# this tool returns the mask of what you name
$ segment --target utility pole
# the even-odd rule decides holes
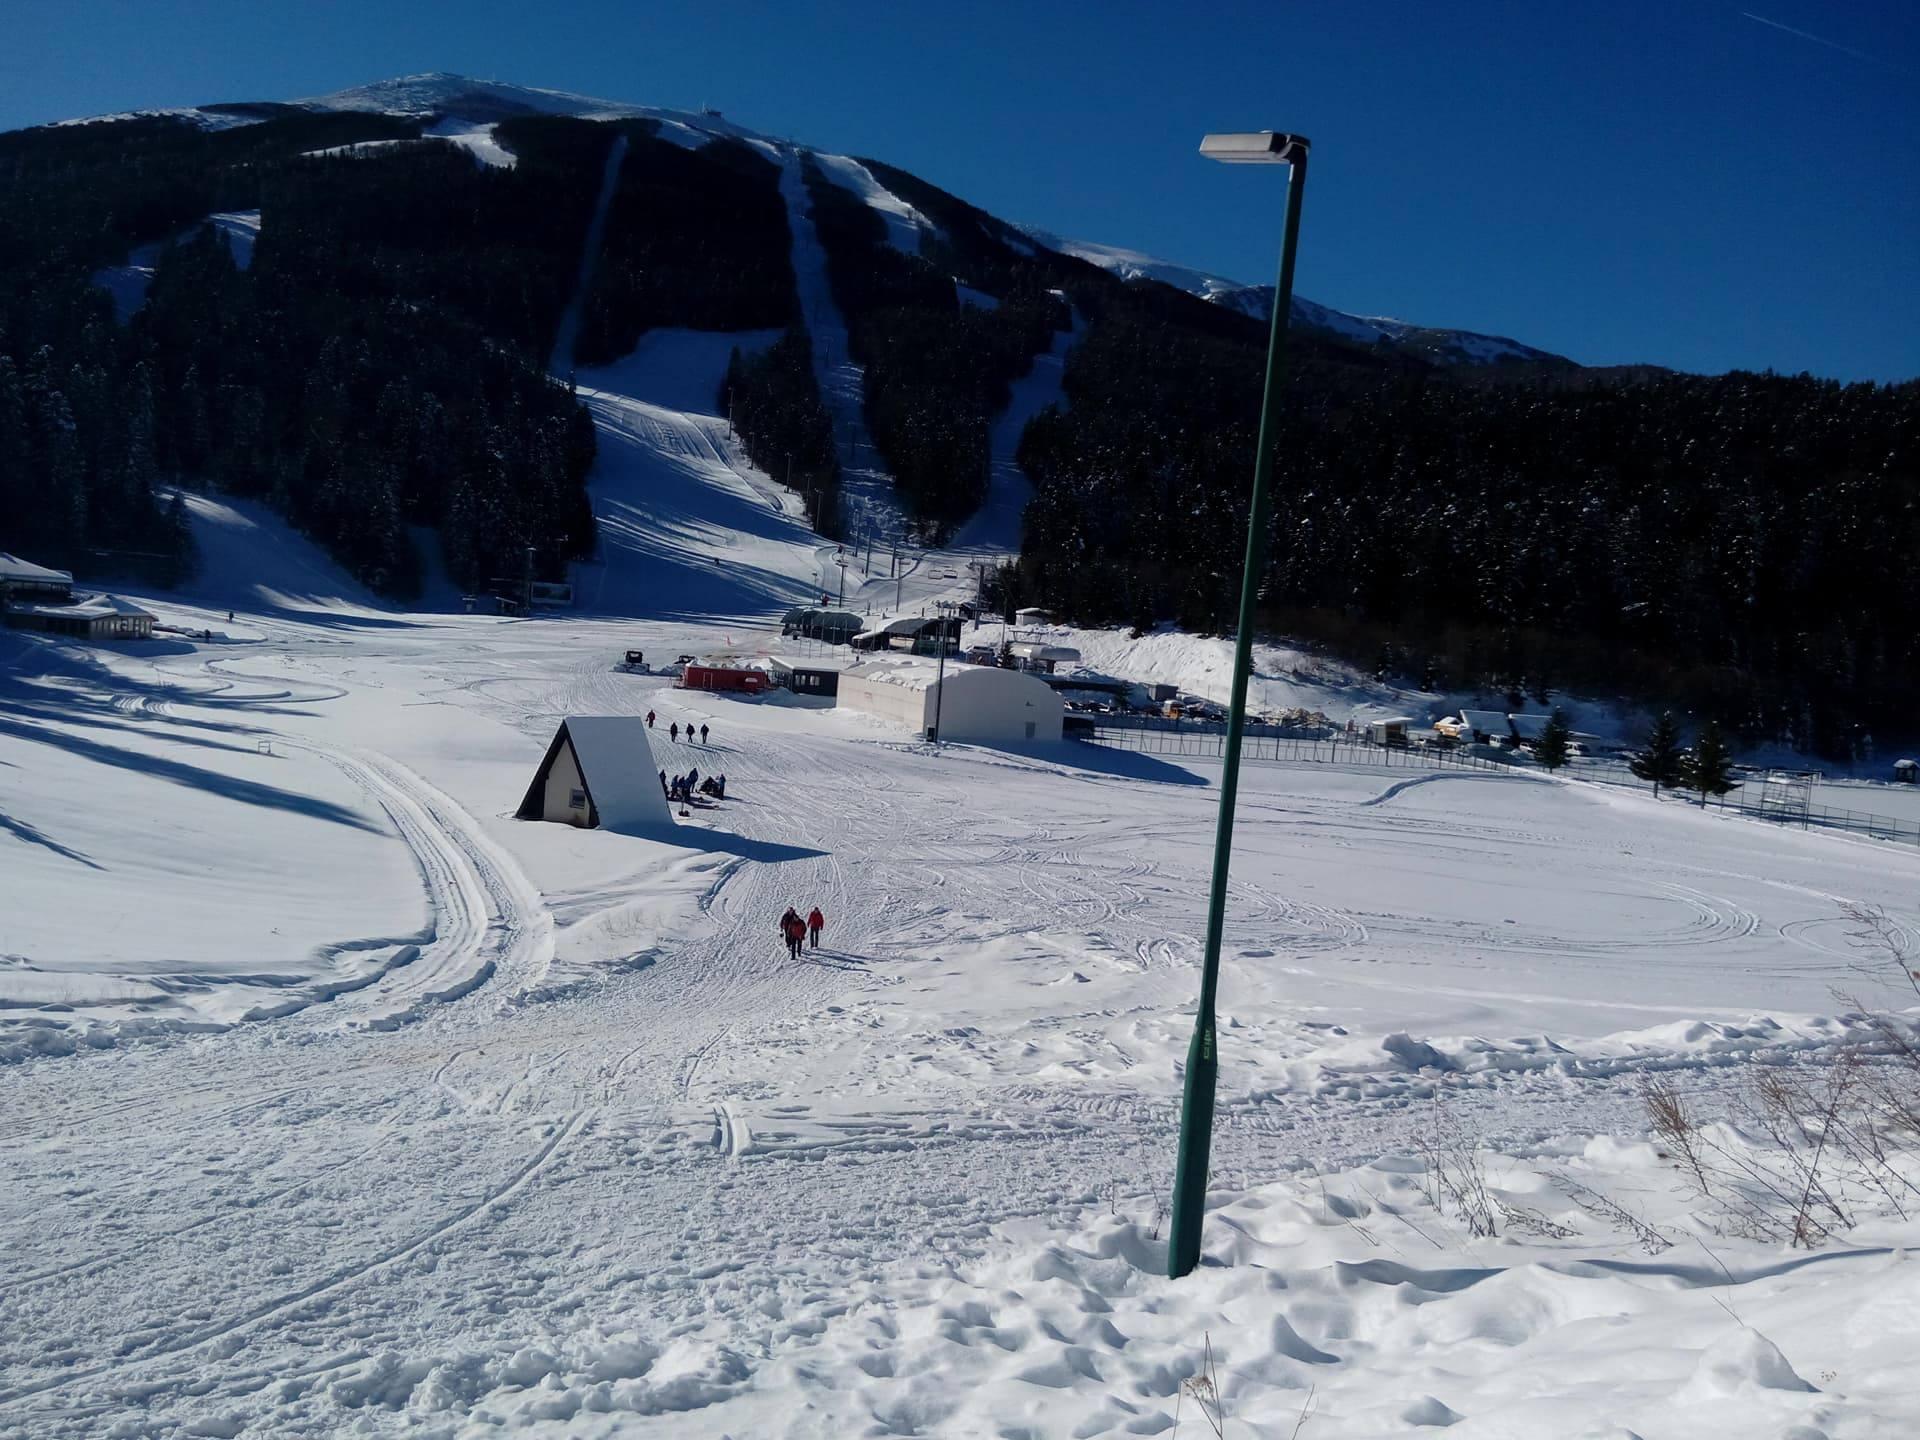
[[[940,743],[940,731],[944,692],[944,664],[947,652],[947,636],[948,614],[958,607],[951,601],[938,601],[935,606],[938,616],[936,629],[938,650],[936,689],[936,706],[933,730],[931,738],[937,747]]]
[[[1200,990],[1195,1027],[1184,1071],[1184,1092],[1169,1232],[1168,1275],[1177,1279],[1189,1274],[1200,1261],[1217,1079],[1216,1000],[1256,602],[1266,548],[1265,530],[1273,464],[1275,422],[1282,380],[1309,142],[1302,136],[1271,131],[1207,136],[1200,147],[1204,157],[1230,163],[1284,164],[1290,167],[1286,214],[1272,317],[1255,462],[1228,722],[1225,741]]]
[[[835,558],[840,570],[839,601],[840,606],[844,607],[845,580],[848,561],[843,546]]]
[[[533,610],[533,578],[536,547],[530,544],[525,547],[526,561],[525,604],[523,614],[530,618]]]

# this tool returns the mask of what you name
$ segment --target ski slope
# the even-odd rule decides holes
[[[590,612],[683,619],[736,617],[748,621],[815,598],[824,581],[819,539],[808,529],[801,500],[752,466],[717,408],[731,350],[764,347],[778,338],[777,331],[741,334],[656,330],[645,335],[634,352],[616,365],[579,372],[579,395],[594,416],[600,451],[588,483],[601,537],[597,559],[575,566],[576,602]]]

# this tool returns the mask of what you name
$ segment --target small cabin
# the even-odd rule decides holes
[[[1900,759],[1893,764],[1893,778],[1896,783],[1915,784],[1920,782],[1920,763],[1912,759]]]
[[[1367,732],[1369,740],[1376,745],[1403,748],[1409,746],[1409,732],[1415,721],[1410,717],[1391,717],[1368,721]]]
[[[645,721],[637,716],[597,717],[569,716],[561,721],[515,814],[518,819],[633,832],[667,829],[673,824],[653,757]]]

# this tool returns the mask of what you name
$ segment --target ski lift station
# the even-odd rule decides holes
[[[674,824],[664,794],[643,718],[631,716],[568,717],[560,723],[516,813],[516,818],[631,832],[671,828]]]
[[[895,723],[919,735],[929,735],[938,723],[939,739],[989,745],[1051,743],[1062,739],[1063,705],[1056,692],[1038,677],[1016,670],[949,662],[944,670],[929,660],[872,661],[854,666],[840,674],[837,706]]]

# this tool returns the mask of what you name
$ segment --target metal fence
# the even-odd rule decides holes
[[[1490,756],[1484,748],[1385,747],[1367,740],[1347,737],[1322,738],[1290,735],[1274,727],[1249,727],[1243,739],[1242,760],[1276,763],[1356,765],[1383,768],[1475,770],[1504,773],[1539,770],[1529,759]],[[1767,823],[1842,831],[1893,842],[1920,845],[1920,821],[1814,804],[1803,813],[1762,805],[1763,777],[1756,776],[1725,796],[1707,797],[1706,808],[1730,811]],[[1180,722],[1153,717],[1104,717],[1090,732],[1082,731],[1075,738],[1107,747],[1182,758],[1220,758],[1225,752],[1225,726],[1204,722]],[[1561,773],[1568,778],[1645,788],[1621,760],[1577,760]],[[1698,796],[1665,790],[1660,798],[1698,805]]]
[[[1516,762],[1498,760],[1466,750],[1425,747],[1382,746],[1363,739],[1340,737],[1326,738],[1291,735],[1271,727],[1248,727],[1242,741],[1242,759],[1248,761],[1358,765],[1387,768],[1472,769],[1507,773],[1517,768]],[[1217,758],[1224,755],[1225,727],[1167,722],[1142,724],[1101,722],[1075,738],[1106,747],[1187,758]]]
[[[1802,828],[1822,828],[1862,834],[1881,840],[1920,845],[1920,821],[1810,804],[1804,813],[1785,811],[1776,806],[1763,806],[1760,797],[1760,785],[1757,779],[1726,795],[1707,798],[1707,808],[1733,811],[1766,822]],[[1666,791],[1670,798],[1698,804],[1698,798]]]

